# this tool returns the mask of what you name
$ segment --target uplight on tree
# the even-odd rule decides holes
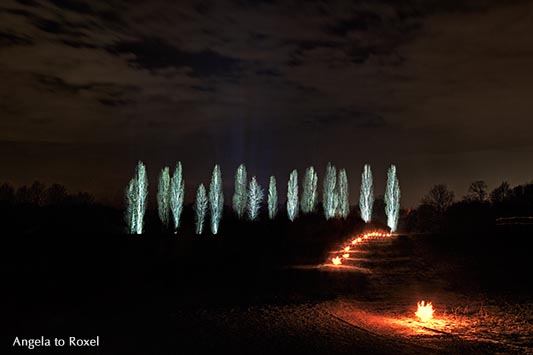
[[[340,169],[338,177],[338,186],[337,184],[338,192],[338,199],[337,214],[340,218],[347,219],[349,212],[349,202],[348,181],[347,174],[345,169]]]
[[[129,234],[137,234],[137,214],[135,210],[137,206],[136,179],[132,178],[129,183],[126,189],[126,205],[125,220],[127,224],[127,229]]]
[[[206,215],[207,214],[208,202],[206,190],[202,183],[197,190],[196,198],[194,206],[195,218],[195,230],[196,234],[200,235],[203,231],[203,227]]]
[[[336,189],[337,178],[336,169],[331,163],[328,163],[326,171],[326,174],[323,185],[323,207],[325,216],[328,220],[335,216],[338,200]]]
[[[157,196],[158,210],[158,214],[161,221],[164,227],[168,228],[169,223],[170,219],[170,176],[168,167],[164,167],[161,171],[158,182],[158,191]]]
[[[263,191],[261,187],[257,182],[255,175],[251,180],[249,184],[248,193],[248,208],[247,206],[248,216],[249,220],[253,221],[256,220],[259,214],[260,206],[263,199],[264,195]]]
[[[277,191],[276,180],[274,176],[271,176],[269,181],[268,200],[268,208],[269,218],[273,220],[276,216],[278,211],[278,202]]]
[[[294,221],[298,214],[298,179],[297,170],[293,170],[290,175],[288,183],[287,198],[287,213],[290,220]]]
[[[209,192],[209,201],[211,220],[211,232],[216,235],[218,233],[219,225],[220,221],[222,217],[224,202],[221,173],[219,165],[215,165],[212,175]]]
[[[181,162],[178,162],[176,166],[175,170],[171,179],[170,188],[170,204],[174,225],[174,229],[176,232],[180,225],[180,219],[183,209],[184,198],[185,190],[185,185],[183,177],[182,167]]]
[[[385,195],[385,210],[387,217],[387,224],[390,228],[392,234],[397,230],[400,208],[400,192],[399,181],[397,177],[396,169],[395,165],[391,165],[388,171],[387,178],[387,183]]]
[[[370,165],[365,164],[363,170],[361,184],[359,205],[360,207],[361,217],[363,221],[367,223],[371,221],[372,217],[372,213],[374,201],[373,188],[373,179]]]
[[[313,166],[307,168],[304,176],[303,183],[303,190],[301,198],[301,209],[303,213],[309,213],[314,212],[316,207],[317,201],[317,187],[318,177],[316,172]]]
[[[232,200],[233,209],[237,215],[241,219],[246,212],[247,196],[247,173],[245,165],[241,164],[237,169],[235,176],[235,183],[234,194]]]
[[[135,173],[135,176],[131,179],[126,192],[127,193],[126,200],[127,204],[126,215],[126,221],[128,224],[128,229],[130,234],[142,234],[143,231],[144,219],[147,203],[148,189],[148,182],[146,174],[146,166],[139,160]]]

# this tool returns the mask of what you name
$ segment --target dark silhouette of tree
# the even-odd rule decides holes
[[[486,183],[482,180],[478,180],[471,183],[468,189],[468,192],[465,198],[466,201],[479,202],[483,202],[486,200],[487,196],[487,190],[488,188]]]
[[[431,188],[429,192],[422,198],[422,203],[415,211],[411,211],[407,217],[406,225],[412,230],[415,230],[423,232],[440,232],[445,230],[446,226],[446,213],[454,205],[454,193],[444,184],[437,184]]]
[[[432,187],[430,191],[422,199],[422,203],[431,207],[438,213],[444,213],[453,203],[454,199],[454,195],[453,191],[448,190],[447,186],[443,184],[439,184]]]
[[[58,184],[54,184],[47,188],[44,184],[38,181],[34,181],[31,186],[23,185],[16,189],[10,183],[4,183],[0,185],[0,202],[3,205],[11,205],[43,207],[48,206],[86,206],[93,205],[95,201],[93,196],[86,192],[68,193],[65,186]]]
[[[505,202],[510,200],[512,196],[512,191],[510,186],[508,182],[504,181],[496,188],[490,193],[490,199],[493,204],[496,204]]]
[[[373,211],[373,218],[377,221],[386,221],[385,206],[384,196],[382,195],[378,195],[380,196],[377,196],[374,202]]]
[[[50,205],[61,205],[65,203],[67,199],[67,192],[66,188],[62,185],[57,184],[53,184],[47,189],[45,194],[46,196],[46,203]]]
[[[509,204],[506,205],[510,205],[507,212],[511,212],[516,215],[529,215],[533,214],[533,184],[529,183],[531,184],[521,185],[512,188]]]
[[[94,197],[89,194],[90,193],[82,192],[78,192],[78,193],[71,195],[68,196],[68,205],[84,206],[88,206],[94,204]]]
[[[42,206],[45,202],[45,198],[44,194],[46,187],[44,184],[38,181],[34,181],[30,187],[28,189],[28,203],[35,206]]]
[[[28,188],[25,184],[24,186],[20,186],[17,190],[15,194],[15,203],[21,205],[25,205],[30,203],[29,190]]]
[[[15,190],[13,186],[8,183],[3,183],[0,187],[0,205],[8,205],[8,206],[12,205],[15,201]]]

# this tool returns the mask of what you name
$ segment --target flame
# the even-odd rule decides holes
[[[357,237],[359,238],[354,239],[352,242],[353,246],[354,245],[358,243],[362,242],[363,238],[361,237]]]
[[[331,260],[334,265],[341,265],[342,263],[342,262],[341,258],[337,256],[337,257],[332,258]]]
[[[341,265],[344,259],[350,258],[350,252],[357,250],[357,244],[362,243],[366,243],[373,239],[378,238],[392,237],[393,234],[383,231],[370,231],[372,232],[367,232],[354,236],[352,240],[348,244],[341,247],[340,251],[335,251],[341,255],[335,257],[330,260],[336,266]]]
[[[432,319],[433,317],[434,310],[431,302],[426,302],[422,300],[422,301],[417,303],[418,308],[415,314],[420,320],[422,322],[426,322]]]

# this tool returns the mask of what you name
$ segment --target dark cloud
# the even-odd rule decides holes
[[[20,34],[16,34],[12,32],[6,32],[0,31],[0,47],[4,46],[21,45],[30,45],[33,43],[32,39],[28,36]]]
[[[54,34],[58,34],[78,36],[83,36],[83,33],[78,31],[72,30],[72,26],[67,26],[64,24],[57,21],[39,18],[34,18],[32,21],[35,26],[41,30],[48,33]]]
[[[98,46],[94,44],[89,43],[81,40],[68,39],[64,39],[60,41],[62,42],[62,43],[70,47],[79,48],[98,48]]]
[[[232,2],[233,2],[244,8],[255,8],[259,6],[276,4],[279,1],[273,0],[232,0]]]
[[[138,93],[140,89],[131,85],[119,85],[108,83],[98,83],[76,84],[67,83],[66,81],[59,77],[45,75],[34,73],[33,76],[35,83],[43,90],[55,93],[61,93],[76,94],[87,93],[95,97],[97,101],[106,106],[123,106],[134,102],[129,97]]]
[[[114,107],[119,106],[124,106],[132,103],[132,101],[118,98],[105,98],[97,100],[102,104],[102,105]]]
[[[11,8],[5,7],[7,8],[0,9],[0,12],[2,12],[18,16],[28,17],[32,17],[34,15],[30,12],[22,9]]]
[[[274,77],[278,77],[282,76],[281,72],[278,69],[274,68],[263,68],[256,70],[256,72],[255,73],[260,76]]]
[[[28,6],[32,6],[36,7],[40,6],[38,2],[34,0],[16,0],[17,3]]]
[[[306,120],[307,124],[318,125],[322,125],[326,127],[341,127],[345,128],[350,127],[369,128],[384,127],[386,123],[385,119],[380,115],[374,113],[361,111],[353,108],[339,108],[330,111],[313,113],[311,119]]]
[[[191,89],[196,90],[203,92],[206,92],[213,93],[217,90],[212,86],[200,85],[193,85],[192,84]]]
[[[75,85],[67,84],[64,80],[59,77],[50,76],[38,73],[34,73],[33,76],[35,82],[43,89],[54,92],[63,92],[76,93],[80,90],[85,87],[81,85]]]
[[[329,49],[336,48],[341,48],[345,45],[342,41],[324,40],[298,40],[292,39],[290,40],[285,40],[281,43],[284,45],[295,47],[293,54],[293,56],[304,56],[306,51],[311,51],[320,48],[325,48]]]
[[[201,1],[194,5],[194,9],[198,14],[203,15],[207,15],[211,11],[212,7],[210,2],[206,1]]]
[[[91,7],[87,2],[75,0],[50,0],[52,4],[53,4],[59,8],[84,14],[91,14],[93,13],[93,9]]]
[[[377,29],[383,26],[383,21],[380,15],[376,12],[359,10],[353,12],[349,18],[342,19],[333,24],[325,26],[325,31],[332,34],[343,37],[347,35],[350,31],[368,31],[372,29]]]
[[[136,41],[122,41],[115,44],[109,48],[110,52],[120,55],[125,54],[134,54],[135,58],[131,59],[130,62],[142,68],[150,70],[154,70],[172,67],[177,68],[187,68],[192,70],[192,75],[200,77],[221,76],[231,76],[239,72],[242,60],[221,54],[209,49],[196,52],[189,52],[181,50],[161,38],[152,37]]]
[[[250,40],[256,42],[260,42],[265,40],[269,38],[269,37],[267,34],[259,32],[255,32],[255,31],[251,33],[250,34]]]

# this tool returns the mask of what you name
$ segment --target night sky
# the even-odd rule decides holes
[[[235,168],[243,161],[264,187],[270,174],[275,174],[283,193],[290,170],[297,168],[302,175],[306,166],[313,164],[319,171],[319,186],[328,160],[348,171],[352,204],[356,202],[363,163],[371,163],[376,181],[376,195],[382,193],[388,164],[397,164],[404,206],[415,206],[432,185],[445,182],[461,198],[472,180],[484,179],[491,189],[505,179],[515,186],[533,179],[533,1],[388,0],[372,1],[146,1],[1,0],[0,9],[0,180],[19,185],[38,180],[48,183],[60,182],[73,191],[84,190],[112,203],[122,200],[122,193],[139,158],[147,164],[153,196],[158,172],[164,166],[183,161],[188,200],[192,198],[199,182],[208,183],[213,165],[220,162],[227,190],[226,201],[230,201]]]

